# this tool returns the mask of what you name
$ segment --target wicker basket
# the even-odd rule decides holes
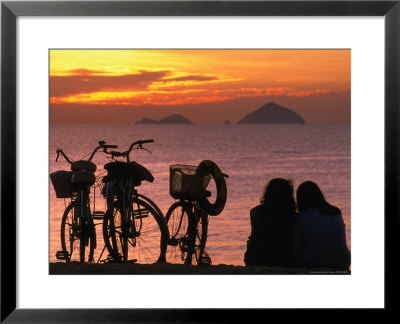
[[[59,170],[61,171],[57,171],[50,174],[51,181],[53,185],[56,195],[57,198],[69,198],[73,197],[75,192],[74,192],[72,183],[71,182],[73,171],[69,171]]]
[[[96,180],[94,186],[99,189],[100,193],[105,197],[105,183],[103,181],[104,176],[108,175],[107,174],[107,172],[104,172],[96,176]]]
[[[197,166],[178,164],[170,166],[170,195],[175,199],[196,200],[200,200],[204,196],[206,188],[210,180],[210,175],[204,176],[196,175]]]

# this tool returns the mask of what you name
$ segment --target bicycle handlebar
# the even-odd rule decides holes
[[[56,150],[57,156],[55,161],[57,162],[60,154],[65,158],[65,160],[71,164],[73,163],[66,155],[62,150],[63,149],[58,149]]]
[[[134,142],[130,145],[129,150],[126,152],[130,152],[128,154],[129,156],[129,154],[135,145],[138,145],[139,148],[143,148],[141,146],[144,144],[148,143],[152,143],[155,141],[152,139],[148,139],[150,140],[141,140]]]
[[[103,152],[107,154],[109,154],[109,151],[108,153],[107,149],[111,149],[119,147],[116,145],[104,145],[103,148]]]
[[[138,147],[138,149],[142,149],[146,150],[151,153],[150,151],[145,148],[142,147],[143,144],[149,143],[153,143],[154,141],[153,139],[150,139],[146,140],[139,140],[132,143],[127,151],[121,152],[116,151],[106,152],[104,152],[112,155],[112,158],[117,157],[126,157],[128,160],[129,162],[129,155],[132,150],[136,144]]]
[[[106,150],[108,149],[115,148],[119,147],[117,145],[113,145],[107,144],[107,146],[105,141],[99,141],[98,143],[99,145],[94,149],[89,158],[87,161],[91,161],[98,150],[102,148],[104,153],[110,153]],[[57,163],[60,153],[65,159],[65,160],[71,164],[73,163],[63,151],[62,149],[58,149],[56,150],[57,154],[56,161]]]

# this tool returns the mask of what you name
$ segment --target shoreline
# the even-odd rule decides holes
[[[132,263],[128,264],[112,263],[99,264],[91,263],[83,263],[75,262],[71,263],[59,262],[49,263],[49,274],[52,275],[317,275],[347,275],[352,274],[350,270],[345,271],[322,269],[311,269],[291,268],[256,266],[239,266],[223,264],[213,265],[201,265],[197,266],[178,264],[161,263],[149,264],[140,264]]]

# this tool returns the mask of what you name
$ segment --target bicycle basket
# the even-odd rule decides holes
[[[57,198],[70,198],[74,196],[74,193],[73,186],[71,182],[73,171],[69,171],[59,170],[61,171],[57,171],[50,174],[51,181],[53,185],[56,195]]]
[[[94,184],[99,190],[102,195],[105,196],[105,187],[104,189],[105,183],[103,181],[104,176],[108,173],[106,172],[104,172],[96,176],[95,184]]]
[[[170,166],[170,195],[175,199],[199,200],[204,196],[206,188],[210,180],[210,176],[196,175],[197,166],[178,164]]]

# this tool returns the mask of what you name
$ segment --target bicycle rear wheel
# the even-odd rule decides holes
[[[164,261],[168,237],[168,230],[166,226],[165,221],[148,203],[140,199],[132,198],[132,209],[125,211],[128,215],[126,223],[123,220],[123,214],[119,208],[118,202],[115,202],[113,211],[107,211],[106,217],[103,224],[103,234],[106,245],[113,259],[117,261],[142,263],[147,264]]]
[[[87,221],[85,225],[85,232],[87,233],[83,250],[85,250],[81,258],[81,239],[82,233],[81,229],[80,204],[76,201],[72,201],[65,210],[62,218],[61,227],[61,244],[65,262],[83,262],[87,260],[92,263],[94,253],[96,237],[93,221],[92,221],[91,217],[87,217]],[[88,215],[90,215],[90,211],[88,207]]]

